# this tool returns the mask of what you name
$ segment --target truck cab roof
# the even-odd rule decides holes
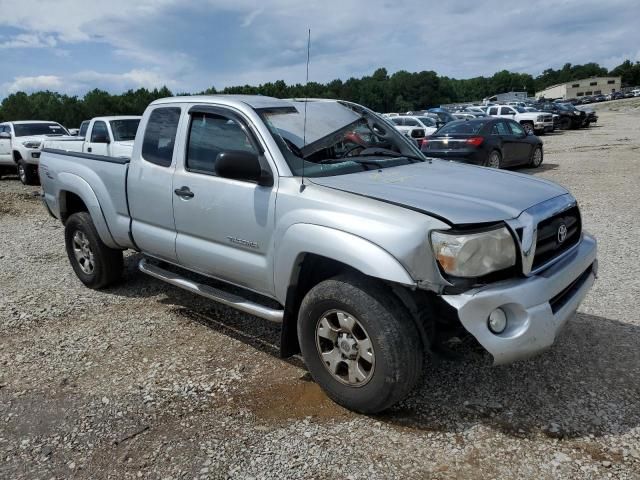
[[[190,96],[168,97],[154,101],[151,105],[174,103],[194,102],[211,103],[220,103],[231,106],[236,105],[240,103],[248,105],[254,109],[292,107],[295,105],[290,101],[267,96],[255,95],[232,95],[220,94],[218,95],[200,95]]]

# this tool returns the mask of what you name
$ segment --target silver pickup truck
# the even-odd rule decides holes
[[[333,100],[283,100],[259,96],[227,96],[173,97],[153,102],[144,113],[130,159],[44,149],[40,171],[44,201],[50,213],[64,222],[67,255],[79,279],[90,288],[104,288],[121,278],[124,250],[133,249],[144,254],[138,268],[148,275],[261,318],[282,324],[281,351],[283,357],[301,352],[312,377],[337,402],[358,412],[380,412],[406,397],[420,377],[426,355],[446,344],[443,339],[464,335],[475,339],[500,364],[524,359],[549,347],[592,286],[597,274],[596,240],[583,231],[577,201],[560,185],[521,174],[427,158],[386,119],[359,105]]]

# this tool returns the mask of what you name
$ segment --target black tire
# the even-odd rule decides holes
[[[537,168],[542,164],[544,155],[543,154],[543,148],[539,145],[533,149],[530,160],[529,165],[529,166],[533,168]],[[539,151],[539,155],[538,157],[538,153]]]
[[[567,130],[571,128],[572,126],[572,124],[571,119],[570,119],[566,117],[562,117],[560,121],[560,129],[563,130]]]
[[[121,277],[123,269],[123,255],[121,250],[113,249],[105,245],[100,238],[88,212],[78,212],[68,218],[65,225],[65,242],[68,258],[77,276],[87,287],[95,289],[103,288],[118,281]],[[74,239],[77,232],[86,240],[92,256],[92,262],[93,268],[88,271],[84,270],[74,251],[74,246],[78,246]]]
[[[20,159],[17,164],[17,170],[20,181],[25,185],[39,185],[39,180],[37,172],[37,167],[27,164],[24,160]]]
[[[298,318],[298,337],[304,359],[311,376],[335,402],[353,411],[368,414],[381,412],[405,398],[415,386],[421,375],[424,357],[424,352],[418,329],[410,315],[398,299],[379,283],[366,277],[354,275],[342,275],[322,282],[311,289],[302,301]],[[370,341],[374,360],[367,380],[360,385],[349,385],[337,379],[325,364],[320,352],[320,339],[316,340],[316,329],[326,316],[337,309],[355,318]],[[336,351],[341,352],[336,345]]]
[[[501,153],[497,150],[492,150],[489,154],[485,160],[483,166],[487,167],[492,168],[500,169],[502,165],[502,157]]]

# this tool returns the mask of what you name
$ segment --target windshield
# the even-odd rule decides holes
[[[136,133],[141,119],[124,119],[122,120],[116,120],[110,121],[110,123],[114,138],[114,141],[130,141],[135,139]]]
[[[426,160],[418,148],[416,142],[404,136],[387,120],[362,107],[347,102],[335,101],[307,101],[305,122],[305,101],[291,101],[291,107],[264,108],[257,111],[274,138],[294,175],[302,175],[310,177],[341,175],[365,170],[385,168]]]
[[[444,135],[465,134],[474,135],[478,133],[482,128],[485,125],[486,121],[454,121],[456,122],[451,122],[442,127],[437,133],[437,135]]]
[[[51,136],[55,136],[68,135],[68,133],[60,124],[49,122],[44,122],[40,123],[36,123],[20,124],[14,123],[15,137],[32,136],[38,136],[42,135]]]
[[[424,126],[429,127],[436,127],[436,123],[432,118],[428,117],[417,117]]]

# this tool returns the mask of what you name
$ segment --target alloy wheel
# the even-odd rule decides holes
[[[74,233],[72,240],[73,253],[82,271],[86,274],[91,275],[95,268],[94,255],[91,248],[89,240],[85,233],[79,230]]]
[[[324,313],[317,322],[315,336],[317,349],[324,365],[334,379],[349,386],[358,387],[365,385],[373,375],[375,364],[375,355],[372,342],[367,332],[357,318],[343,310],[331,310]]]

